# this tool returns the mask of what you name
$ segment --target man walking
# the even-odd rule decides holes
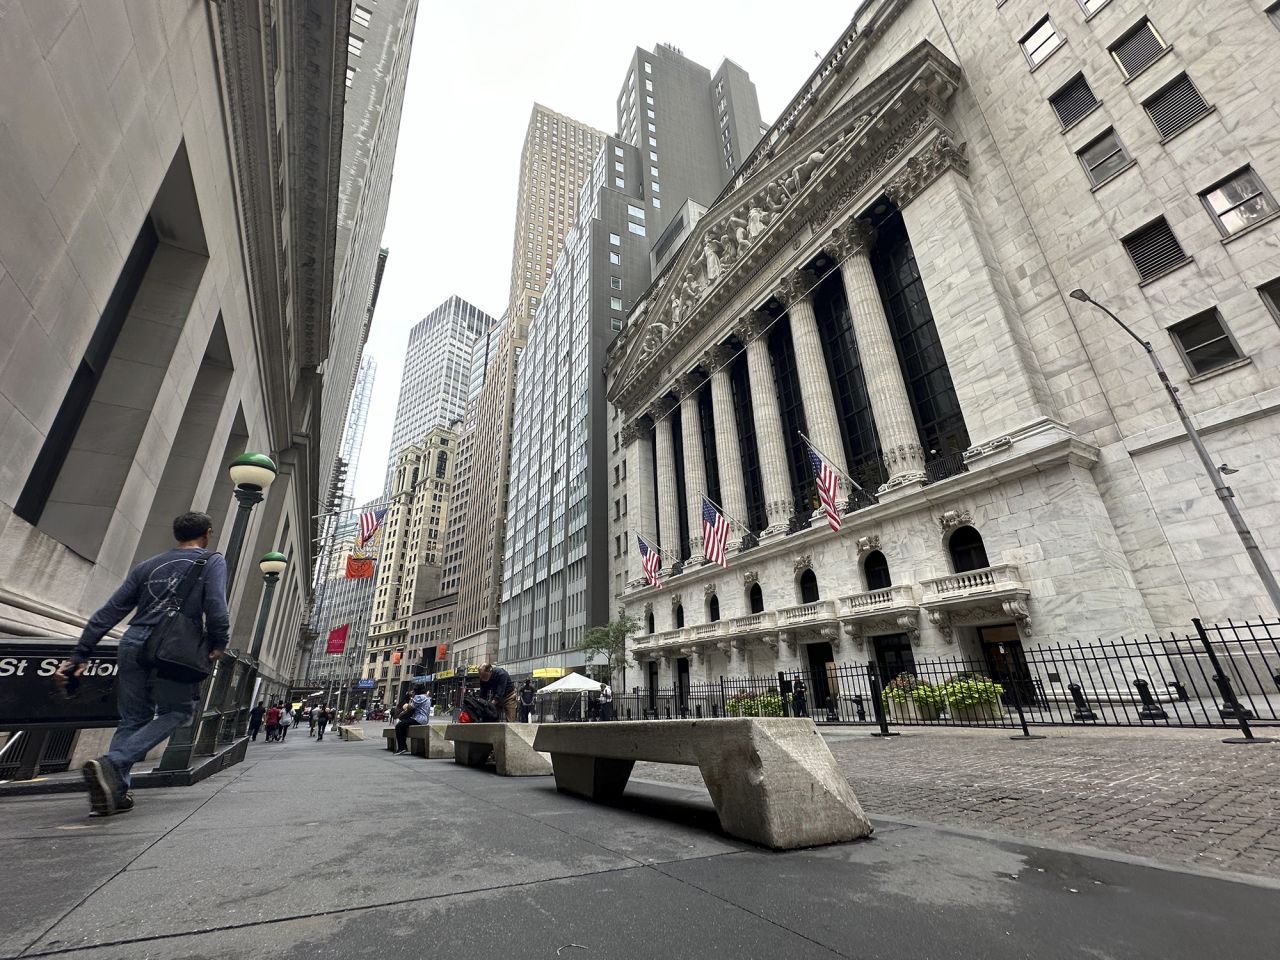
[[[262,725],[266,709],[263,701],[259,701],[255,707],[250,711],[249,732],[251,738],[251,742],[255,742]]]
[[[480,667],[479,675],[481,682],[479,690],[480,698],[492,701],[501,713],[501,719],[508,723],[516,723],[518,701],[513,680],[505,669],[486,663]]]
[[[279,739],[279,727],[281,711],[279,704],[273,704],[267,711],[265,716],[266,732],[266,742],[274,742]]]
[[[610,686],[603,681],[600,685],[599,702],[599,719],[602,721],[608,721],[613,719],[613,696]]]
[[[282,741],[286,738],[288,731],[294,720],[294,713],[290,704],[286,702],[283,706],[279,721],[280,725],[280,730],[279,739]]]
[[[89,789],[92,815],[107,816],[130,810],[134,804],[129,788],[131,767],[191,717],[200,684],[168,680],[157,676],[144,661],[146,640],[176,596],[193,563],[200,563],[199,574],[181,605],[181,613],[204,626],[211,662],[221,657],[228,643],[229,617],[226,599],[226,565],[221,554],[207,552],[213,522],[207,514],[190,512],[175,518],[172,527],[177,546],[138,564],[107,602],[90,618],[71,657],[60,665],[53,678],[60,685],[84,673],[85,664],[104,635],[136,609],[131,623],[119,643],[116,681],[119,722],[106,755],[87,761],[82,771]]]
[[[316,718],[317,734],[317,741],[322,741],[325,729],[329,721],[329,711],[327,706],[323,705],[317,708],[319,712]]]
[[[518,719],[519,723],[528,723],[532,713],[535,700],[536,692],[531,679],[526,679],[519,692]]]
[[[315,736],[319,706],[314,704],[310,709],[304,708],[309,724],[309,737]]]

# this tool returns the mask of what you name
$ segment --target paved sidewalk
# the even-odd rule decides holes
[[[1280,878],[1280,745],[1231,746],[1220,743],[1225,731],[1037,730],[1049,736],[1042,741],[1011,742],[1008,731],[944,729],[904,730],[902,736],[881,740],[864,729],[824,728],[831,749],[869,814],[967,827],[1026,840],[1045,840],[1110,850],[1162,861]],[[689,784],[701,782],[696,769],[638,765],[636,775]]]
[[[249,760],[192,788],[140,791],[135,812],[105,821],[89,821],[82,796],[45,796],[0,800],[0,885],[0,957],[62,956],[92,960],[258,960],[421,960],[425,957],[714,958],[992,958],[1160,957],[1164,960],[1257,953],[1257,945],[1280,940],[1279,884],[1260,885],[884,822],[871,841],[783,854],[765,852],[720,835],[704,788],[635,781],[622,808],[603,807],[557,794],[550,778],[505,779],[443,761],[390,756],[378,741],[316,743],[303,737],[278,745],[254,745]]]

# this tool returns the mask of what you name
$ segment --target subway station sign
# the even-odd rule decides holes
[[[116,667],[116,643],[105,641],[99,645],[76,689],[69,696],[54,683],[53,675],[60,663],[69,656],[75,644],[70,640],[48,639],[0,639],[0,730],[10,730],[61,725],[83,727],[110,727],[118,722],[115,687]]]

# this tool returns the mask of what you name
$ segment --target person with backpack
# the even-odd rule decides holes
[[[479,692],[480,698],[488,701],[495,706],[498,712],[498,721],[512,723],[516,722],[518,700],[515,690],[514,682],[507,671],[490,663],[485,663],[480,667],[479,674],[480,681]]]
[[[134,803],[130,788],[131,767],[192,717],[200,683],[155,663],[157,650],[148,651],[148,640],[162,623],[167,629],[156,638],[191,637],[174,618],[185,617],[195,625],[200,638],[189,652],[191,658],[213,665],[228,645],[229,615],[226,599],[226,566],[222,555],[207,550],[213,525],[207,513],[187,512],[174,519],[172,527],[177,546],[137,564],[107,602],[90,617],[70,658],[61,663],[52,679],[63,688],[81,675],[101,638],[132,611],[136,611],[118,646],[116,684],[119,721],[106,754],[86,762],[82,770],[90,795],[91,815],[108,816],[132,810]]]
[[[322,741],[325,729],[330,719],[330,713],[327,705],[322,705],[317,708],[319,712],[316,718],[317,741]]]
[[[278,704],[274,703],[267,711],[265,716],[266,732],[266,742],[276,742],[279,738],[279,726],[281,711]]]
[[[425,684],[419,683],[413,687],[413,695],[406,701],[401,710],[401,715],[395,727],[397,749],[396,756],[408,754],[407,743],[408,730],[411,726],[428,724],[430,720],[431,698],[426,692]]]
[[[259,701],[255,707],[250,711],[249,726],[248,731],[252,742],[256,742],[257,737],[262,725],[266,709],[264,705],[264,701]]]
[[[294,720],[294,713],[290,704],[286,702],[283,707],[279,720],[279,740],[284,741],[287,735],[288,731]]]

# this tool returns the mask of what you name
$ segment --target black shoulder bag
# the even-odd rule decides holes
[[[145,660],[160,678],[176,682],[199,683],[212,673],[213,663],[209,659],[210,648],[202,623],[185,615],[182,611],[195,583],[203,577],[203,572],[212,552],[206,552],[194,561],[182,580],[168,597],[157,624],[153,627],[146,643]]]

